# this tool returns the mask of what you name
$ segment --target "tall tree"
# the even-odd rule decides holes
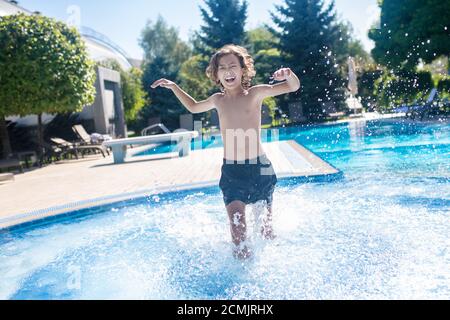
[[[9,139],[5,134],[4,121],[5,116],[16,115],[23,116],[33,114],[38,115],[38,139],[41,144],[43,139],[42,128],[42,113],[51,113],[49,114],[81,111],[84,106],[93,104],[95,96],[95,73],[92,62],[89,58],[84,43],[76,29],[70,28],[65,24],[43,16],[18,14],[0,17],[0,133],[5,156],[12,150],[8,147]],[[43,151],[40,147],[39,154]]]
[[[427,63],[431,62],[441,55],[450,56],[450,26],[448,17],[450,17],[450,2],[439,0],[384,0],[379,2],[381,10],[380,24],[380,28],[374,28],[369,32],[369,36],[375,43],[375,47],[372,51],[372,55],[377,62],[386,66],[392,69],[406,69],[413,70],[421,59]]]
[[[417,72],[413,72],[406,70],[400,70],[395,73],[391,72],[384,72],[381,77],[374,82],[374,86],[377,102],[380,108],[389,111],[393,108],[402,104],[408,104],[417,99],[425,100],[433,86],[432,78],[430,73],[425,71]]]
[[[344,106],[344,94],[345,82],[340,75],[335,55],[337,50],[336,46],[339,42],[339,31],[334,10],[334,1],[324,8],[324,2],[320,0],[285,0],[285,4],[276,6],[277,13],[271,13],[273,21],[278,28],[272,30],[280,40],[279,46],[285,66],[291,67],[300,77],[302,84],[301,94],[295,95],[288,95],[286,103],[293,101],[301,101],[304,113],[310,121],[314,121],[321,117],[325,104],[331,104],[341,110]]]
[[[180,80],[180,84],[182,88],[196,99],[201,100],[207,99],[212,93],[218,91],[216,85],[211,81],[207,77],[205,73],[206,68],[204,66],[208,64],[209,61],[201,55],[194,55],[183,63],[180,69],[179,76]]]
[[[248,2],[244,0],[241,5],[241,0],[205,0],[206,8],[200,7],[201,13],[204,23],[200,31],[197,36],[200,41],[194,43],[196,52],[209,57],[214,51],[229,43],[240,45],[245,45],[245,27],[247,16]]]
[[[339,64],[347,66],[347,60],[349,56],[354,57],[356,61],[362,64],[367,64],[371,62],[371,58],[369,54],[364,49],[362,44],[359,40],[354,37],[354,31],[352,25],[347,21],[341,21],[336,24],[339,30],[339,34],[338,43],[334,44],[336,59]]]
[[[248,41],[249,52],[253,57],[255,64],[255,68],[257,72],[255,78],[256,83],[268,83],[272,74],[281,63],[279,50],[276,47],[279,41],[271,31],[266,26],[261,26],[248,31],[246,37]]]
[[[276,45],[280,40],[265,26],[260,26],[247,32],[248,45],[249,49],[249,53],[253,56],[255,65],[256,74],[254,82],[258,84],[271,82],[271,76],[275,70],[281,65],[280,52],[276,47]],[[269,97],[262,102],[269,108],[269,113],[273,119],[275,118],[277,106],[277,102],[280,98]]]
[[[145,57],[142,83],[147,93],[151,103],[143,108],[138,115],[139,120],[136,126],[140,129],[145,128],[148,124],[148,118],[159,116],[164,123],[171,129],[177,129],[179,125],[179,115],[185,113],[185,109],[170,91],[158,89],[154,90],[150,88],[150,85],[159,78],[166,78],[175,81],[179,81],[179,71],[183,63],[191,57],[191,49],[179,38],[177,30],[173,27],[168,26],[164,19],[160,16],[155,23],[149,21],[142,33],[140,42],[144,51]]]
[[[275,48],[275,45],[280,41],[275,36],[266,26],[263,25],[256,28],[249,30],[246,37],[249,43],[249,53],[254,54],[262,50],[269,50]]]

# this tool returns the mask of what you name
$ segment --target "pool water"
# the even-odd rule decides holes
[[[399,120],[390,120],[283,129],[280,133],[280,139],[294,139],[345,173],[343,179],[334,182],[301,184],[289,179],[280,181],[274,196],[274,228],[278,238],[273,241],[262,240],[257,231],[258,220],[250,207],[247,214],[253,259],[243,262],[233,258],[228,220],[218,187],[164,194],[150,194],[144,198],[76,212],[71,218],[0,231],[0,299],[448,299],[450,295],[450,129],[449,123],[413,124]],[[220,147],[220,139],[213,143]]]

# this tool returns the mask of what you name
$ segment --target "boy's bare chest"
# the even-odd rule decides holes
[[[247,98],[243,98],[236,100],[222,100],[220,106],[219,111],[219,115],[226,118],[237,118],[242,117],[246,118],[253,117],[257,117],[260,113],[260,106],[255,99]]]

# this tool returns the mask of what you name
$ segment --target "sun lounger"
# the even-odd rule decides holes
[[[198,131],[186,131],[184,132],[156,135],[114,140],[106,141],[102,144],[106,147],[111,147],[113,152],[114,160],[114,164],[124,163],[126,155],[127,150],[127,146],[136,145],[158,143],[169,142],[173,141],[177,142],[177,148],[180,157],[184,157],[189,155],[190,151],[191,139],[198,137]]]
[[[422,121],[425,116],[430,115],[439,111],[439,104],[435,102],[439,99],[439,95],[437,89],[433,88],[431,91],[429,96],[426,101],[422,102],[416,102],[411,105],[403,105],[398,107],[394,109],[394,112],[399,113],[405,113],[406,117],[411,119],[420,118]]]
[[[72,143],[60,138],[51,138],[51,141],[64,150],[67,151],[73,150],[77,158],[78,158],[78,152],[81,151],[85,150],[92,151],[100,151],[104,158],[106,157],[104,153],[108,151],[101,145],[79,145],[75,143]]]
[[[23,167],[19,159],[15,158],[7,158],[9,159],[4,159],[0,160],[0,169],[3,169],[18,168],[22,174],[23,172]]]
[[[85,145],[102,146],[102,141],[99,143],[94,143],[91,138],[91,135],[86,131],[82,125],[75,125],[71,128],[77,136],[81,139],[80,143],[81,145]],[[111,137],[107,135],[100,135],[106,139],[103,140],[111,140]],[[107,148],[103,150],[109,155],[109,152]]]
[[[324,103],[322,112],[325,117],[331,120],[337,120],[340,118],[345,116],[345,112],[341,111],[338,111],[334,103],[330,102],[325,102],[327,103]]]

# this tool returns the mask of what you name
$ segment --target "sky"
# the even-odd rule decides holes
[[[45,15],[67,22],[76,20],[83,26],[89,27],[105,35],[127,52],[131,58],[142,59],[143,52],[139,44],[139,37],[148,20],[155,21],[160,14],[170,26],[177,27],[181,39],[187,41],[191,33],[198,30],[203,23],[200,12],[199,6],[205,7],[203,0],[133,0],[129,1],[119,0],[19,0],[19,5],[31,11],[39,11]],[[355,37],[361,41],[366,50],[370,51],[373,47],[373,43],[367,38],[367,32],[370,27],[377,19],[379,15],[379,10],[377,6],[377,0],[335,0],[337,14],[341,18],[348,21],[353,25]],[[249,5],[246,29],[250,29],[265,23],[271,24],[270,11],[275,12],[275,4],[283,4],[284,0],[248,0]],[[329,0],[325,0],[326,4]]]

